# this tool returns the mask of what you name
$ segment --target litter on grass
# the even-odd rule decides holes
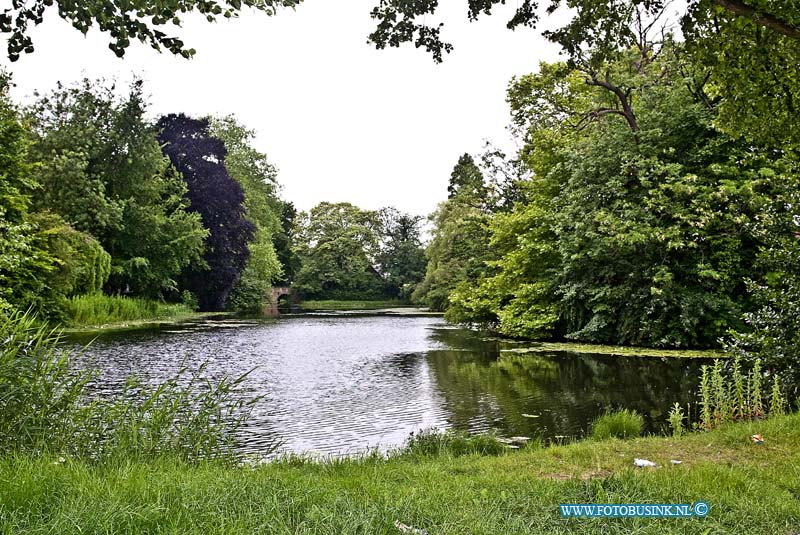
[[[424,529],[418,529],[400,522],[399,520],[396,520],[394,524],[397,529],[401,532],[406,534],[417,535],[428,535],[428,531]]]

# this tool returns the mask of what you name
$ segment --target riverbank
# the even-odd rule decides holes
[[[519,451],[496,457],[400,456],[387,460],[377,457],[323,462],[291,460],[250,468],[231,468],[213,464],[190,465],[166,460],[144,461],[125,460],[96,466],[78,461],[10,455],[0,458],[0,533],[86,533],[278,534],[301,533],[402,535],[395,521],[435,534],[626,533],[692,533],[793,534],[800,531],[800,418],[797,414],[763,421],[732,424],[708,433],[693,433],[680,438],[649,437],[632,440],[585,441],[569,445]],[[711,510],[706,518],[640,519],[562,519],[559,503],[689,503],[707,501]],[[658,468],[634,469],[633,458],[645,458],[658,463]],[[753,445],[750,434],[763,434],[764,445]]]
[[[306,300],[299,303],[299,308],[304,311],[342,311],[365,310],[374,310],[391,308],[412,307],[412,305],[399,300],[357,300],[353,301],[347,300]]]
[[[193,307],[182,303],[166,303],[161,301],[121,296],[110,296],[99,294],[75,296],[68,301],[65,323],[58,326],[66,333],[71,334],[90,333],[98,331],[111,331],[141,328],[156,324],[176,324],[194,320],[229,315],[225,313],[196,312]]]

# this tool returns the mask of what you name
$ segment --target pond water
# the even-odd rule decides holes
[[[448,325],[439,316],[301,315],[269,320],[207,320],[132,331],[101,333],[82,354],[80,361],[101,370],[100,387],[107,392],[118,391],[132,372],[151,382],[171,378],[183,363],[194,369],[208,361],[206,373],[211,377],[236,376],[254,368],[244,383],[250,395],[262,395],[247,426],[243,447],[246,452],[260,453],[277,438],[285,451],[342,454],[359,452],[371,447],[389,448],[401,445],[412,431],[433,427],[479,432],[493,430],[505,436],[576,437],[586,433],[593,418],[610,408],[630,408],[644,414],[648,431],[659,432],[666,426],[667,413],[675,401],[685,404],[692,399],[699,368],[705,361],[694,359],[610,356],[561,352],[521,353],[507,350],[526,346]],[[76,346],[89,340],[75,335],[66,342]]]

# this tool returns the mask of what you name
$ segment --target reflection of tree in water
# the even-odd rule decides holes
[[[459,330],[437,330],[434,337],[455,349],[428,352],[429,365],[454,426],[459,429],[480,430],[495,428],[506,434],[532,436],[576,435],[584,433],[593,419],[607,409],[627,408],[636,410],[645,416],[647,431],[657,432],[666,426],[666,417],[674,401],[684,404],[694,399],[699,366],[704,363],[698,360],[592,355],[559,352],[517,355],[499,352],[499,344],[495,341],[481,341],[477,335]]]

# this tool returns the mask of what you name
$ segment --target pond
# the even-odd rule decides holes
[[[183,363],[194,369],[208,361],[206,373],[212,377],[237,376],[253,368],[245,383],[248,395],[262,395],[247,426],[243,449],[256,454],[278,439],[283,451],[349,454],[375,447],[385,449],[401,445],[412,431],[433,427],[480,432],[494,430],[504,436],[540,437],[549,440],[584,436],[594,418],[609,408],[633,408],[645,416],[648,432],[662,432],[671,404],[693,401],[699,368],[707,360],[657,357],[600,355],[562,351],[518,352],[526,346],[451,326],[436,316],[334,314],[285,316],[270,320],[205,320],[130,331],[101,333],[83,353],[79,362],[99,369],[102,391],[117,392],[132,372],[151,382],[172,377]],[[77,346],[88,342],[86,336],[71,336],[66,343]]]

